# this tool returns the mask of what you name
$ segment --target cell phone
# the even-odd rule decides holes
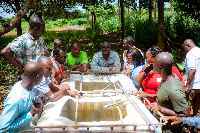
[[[72,70],[72,67],[74,66],[68,65],[67,69],[65,70],[68,71]]]
[[[41,104],[42,105],[43,104],[42,100],[40,96],[36,96],[36,97],[32,99],[33,105],[35,106]]]
[[[147,75],[152,69],[153,71],[153,64],[151,64],[151,65],[147,67],[144,71]]]

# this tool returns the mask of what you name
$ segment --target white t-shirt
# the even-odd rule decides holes
[[[193,79],[190,84],[189,88],[190,90],[193,89],[200,89],[200,48],[196,47],[193,48],[187,53],[185,61],[185,68],[186,72],[185,85],[186,85],[188,77],[189,71],[189,70],[194,69],[196,69],[195,75]]]
[[[38,96],[43,97],[44,95],[45,94],[50,90],[49,85],[51,83],[51,79],[52,78],[48,77],[43,76],[43,78],[40,84],[38,85],[36,85],[34,86],[32,91],[34,92],[35,96]]]

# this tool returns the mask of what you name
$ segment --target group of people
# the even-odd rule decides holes
[[[128,63],[130,69],[124,68],[123,72],[127,75],[132,75],[130,78],[132,79],[134,84],[138,87],[138,91],[134,95],[141,97],[147,98],[148,102],[144,101],[146,106],[152,113],[155,117],[159,119],[157,111],[161,112],[164,115],[163,120],[166,121],[170,121],[166,125],[162,126],[162,132],[170,132],[179,133],[190,129],[193,133],[194,130],[199,130],[200,119],[199,114],[200,109],[199,100],[200,99],[199,86],[200,82],[199,69],[200,61],[199,63],[200,56],[198,52],[200,52],[200,48],[197,47],[191,39],[186,39],[183,44],[183,48],[186,54],[185,64],[186,76],[184,85],[182,76],[177,68],[174,64],[173,56],[167,52],[162,52],[159,47],[152,47],[147,50],[146,55],[146,62],[143,61],[143,56],[141,51],[137,48],[133,48],[132,46],[127,48],[127,45],[124,45],[127,49],[124,51],[127,62],[125,60],[124,63]],[[190,128],[186,127],[182,128],[181,123],[185,125],[190,126]],[[191,109],[193,113],[191,118]],[[131,52],[136,51],[138,52]]]
[[[11,90],[4,103],[3,111],[0,117],[0,132],[19,132],[30,128],[30,121],[36,113],[41,113],[42,109],[42,104],[33,105],[32,99],[37,96],[42,97],[46,100],[55,101],[64,94],[65,94],[75,97],[82,97],[77,91],[71,91],[68,84],[61,86],[60,84],[62,80],[68,78],[71,71],[87,72],[89,64],[86,52],[81,50],[81,44],[78,42],[73,42],[70,48],[71,52],[67,53],[63,47],[63,42],[59,39],[54,39],[54,49],[53,49],[50,57],[46,57],[47,49],[41,36],[44,34],[45,22],[40,18],[36,17],[32,17],[29,22],[29,30],[24,34],[18,37],[6,46],[1,52],[2,56],[9,62],[18,68],[19,72],[19,75],[22,75],[22,79],[15,84]],[[173,56],[167,52],[162,52],[159,47],[152,47],[147,50],[145,55],[140,49],[134,46],[134,39],[129,36],[123,39],[123,47],[125,50],[122,55],[124,63],[123,68],[123,73],[131,78],[133,82],[138,88],[139,91],[134,94],[138,96],[147,98],[151,104],[145,103],[146,107],[156,116],[156,112],[159,111],[165,115],[163,119],[164,121],[173,120],[162,127],[163,132],[171,131],[172,132],[181,132],[181,122],[198,127],[199,117],[194,117],[200,115],[199,114],[200,105],[198,103],[200,99],[200,91],[199,87],[200,81],[199,70],[200,72],[199,61],[200,57],[198,53],[200,49],[196,46],[192,40],[188,39],[183,43],[183,47],[186,53],[187,52],[185,65],[186,73],[185,85],[184,85],[182,76],[174,64]],[[111,45],[107,40],[101,44],[101,51],[94,54],[91,64],[91,71],[95,73],[107,73],[120,72],[121,66],[119,54],[111,50]],[[190,117],[190,107],[193,107],[193,117]],[[71,70],[68,69],[71,65]],[[13,56],[14,53],[17,56]]]

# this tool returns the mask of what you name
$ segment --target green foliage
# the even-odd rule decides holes
[[[176,63],[178,67],[180,70],[184,70],[185,66],[184,62],[185,63],[183,60],[181,63]]]
[[[200,10],[199,6],[200,0],[174,0],[174,7],[176,11],[181,11],[187,16],[189,16],[200,22]]]
[[[87,18],[75,18],[77,19],[73,19],[69,20],[69,24],[67,25],[83,25],[87,23]]]

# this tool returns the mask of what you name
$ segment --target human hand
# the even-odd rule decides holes
[[[161,112],[161,106],[156,102],[154,103],[152,103],[148,105],[148,107],[151,111],[156,112],[157,111]]]
[[[174,116],[164,116],[162,120],[165,121],[171,120],[174,121],[170,124],[173,125],[178,124],[183,122],[183,118],[182,117]]]
[[[119,67],[110,67],[109,69],[109,73],[110,72],[116,71]]]
[[[137,97],[142,97],[146,98],[147,97],[147,93],[146,93],[142,91],[138,91],[133,94],[134,96],[137,95]]]
[[[68,66],[65,62],[63,65],[64,70],[67,70]]]
[[[42,112],[42,104],[38,104],[36,105],[32,105],[30,109],[30,112],[34,118],[35,114],[38,114]]]
[[[69,95],[73,97],[77,97],[76,96],[80,98],[82,98],[81,94],[76,91],[74,91],[68,90]]]
[[[124,70],[123,72],[127,77],[127,75],[131,75],[131,74],[133,70]]]
[[[150,64],[149,66],[144,69],[144,71],[146,75],[152,70],[153,70],[153,64]]]
[[[71,71],[65,71],[61,74],[62,78],[63,79],[68,78],[71,73]]]
[[[184,89],[185,93],[187,93],[191,90],[188,89],[190,88],[185,86],[183,89]]]

